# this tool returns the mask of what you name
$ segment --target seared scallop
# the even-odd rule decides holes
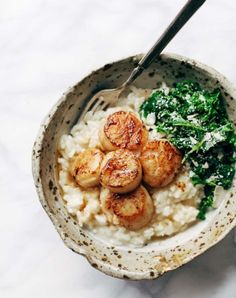
[[[181,166],[182,157],[179,151],[171,144],[165,140],[155,140],[147,143],[143,149],[140,158],[141,163],[143,171],[143,180],[148,184],[153,187],[161,187],[166,185],[170,183],[178,172]]]
[[[109,222],[115,225],[120,225],[130,230],[136,230],[140,229],[145,226],[151,221],[154,211],[154,207],[153,202],[147,190],[141,185],[134,191],[127,194],[116,194],[111,192],[105,188],[102,189],[100,195],[101,207],[103,211],[106,215]]]
[[[144,146],[147,141],[148,137],[148,133],[144,125],[141,120],[136,117],[134,113],[122,111],[118,111],[108,116],[105,122],[101,127],[99,134],[100,141],[102,145],[105,150],[110,151],[115,150],[119,148],[133,150],[138,150]]]
[[[111,191],[117,193],[126,193],[131,191],[135,189],[140,184],[142,177],[142,170],[140,162],[138,158],[130,150],[120,149],[115,151],[110,152],[105,156],[101,166],[101,170],[100,181],[103,186],[107,188]]]
[[[83,187],[91,187],[96,186],[99,184],[100,178],[100,168],[104,155],[99,149],[95,148],[89,148],[84,151],[77,154],[73,159],[71,163],[70,170],[70,172],[73,178],[76,182],[77,184]]]

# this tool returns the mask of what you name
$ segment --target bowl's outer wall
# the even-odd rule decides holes
[[[68,133],[77,120],[81,110],[92,95],[101,89],[117,87],[122,84],[140,59],[140,55],[139,55],[106,65],[98,70],[93,72],[68,91],[53,108],[43,123],[33,149],[33,173],[36,187],[42,205],[49,216],[66,245],[74,251],[84,255],[94,267],[109,275],[121,278],[138,279],[152,279],[161,275],[165,272],[176,268],[192,259],[219,241],[236,225],[236,203],[234,199],[236,190],[235,181],[231,189],[225,196],[221,205],[206,225],[202,227],[198,234],[191,237],[182,238],[180,243],[175,236],[171,247],[165,249],[156,247],[148,246],[142,249],[131,249],[123,247],[116,247],[95,239],[78,225],[77,221],[69,215],[63,202],[60,189],[58,184],[57,153],[58,142],[62,134]],[[214,70],[198,62],[173,54],[163,54],[151,65],[135,83],[135,86],[143,88],[157,88],[163,80],[167,85],[172,86],[174,82],[186,79],[198,81],[203,87],[209,89],[220,88],[225,99],[230,116],[235,123],[236,97],[235,90],[225,77]]]

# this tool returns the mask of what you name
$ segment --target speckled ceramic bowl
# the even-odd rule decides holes
[[[75,252],[85,256],[92,266],[111,276],[122,278],[138,280],[143,279],[153,279],[188,262],[221,240],[236,224],[236,201],[235,197],[236,189],[235,179],[230,191],[224,193],[219,208],[208,213],[206,221],[200,222],[183,232],[173,237],[160,241],[156,241],[142,248],[132,249],[122,246],[116,247],[94,238],[79,227],[76,221],[68,213],[64,205],[58,184],[57,161],[57,149],[58,141],[62,134],[68,133],[78,118],[81,110],[88,100],[94,93],[103,88],[115,88],[125,81],[131,71],[140,59],[140,55],[109,64],[93,72],[64,94],[52,109],[42,125],[33,150],[33,172],[35,183],[41,204],[49,216],[62,239],[67,246]],[[226,101],[231,119],[236,123],[236,91],[227,79],[210,67],[184,57],[172,54],[162,54],[135,83],[136,87],[147,88],[155,88],[164,80],[169,86],[174,82],[186,78],[198,81],[203,87],[211,89],[216,87],[220,88]]]

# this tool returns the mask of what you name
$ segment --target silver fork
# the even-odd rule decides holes
[[[79,119],[83,119],[86,113],[90,111],[93,113],[99,110],[106,109],[111,105],[118,101],[120,95],[128,86],[132,84],[137,77],[143,72],[162,51],[177,33],[192,16],[200,7],[206,0],[189,0],[177,15],[167,28],[147,54],[142,57],[137,66],[132,72],[126,81],[122,85],[117,88],[113,89],[105,89],[98,92],[91,98],[82,113]]]

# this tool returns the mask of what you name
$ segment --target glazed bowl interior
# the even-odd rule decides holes
[[[218,208],[208,213],[205,221],[198,222],[186,230],[172,237],[154,241],[141,248],[133,248],[121,246],[114,246],[95,237],[85,229],[80,228],[76,220],[67,212],[58,183],[57,153],[58,143],[61,136],[68,133],[79,118],[81,111],[93,94],[104,88],[115,88],[122,84],[140,59],[140,54],[105,66],[93,72],[68,91],[52,109],[42,125],[33,150],[33,171],[36,187],[42,204],[66,245],[74,251],[84,255],[94,267],[109,275],[121,278],[140,279],[150,279],[158,277],[165,272],[176,268],[194,258],[219,241],[236,225],[236,202],[233,198],[236,192],[235,179],[231,189],[222,193],[221,201]],[[235,90],[225,77],[214,70],[198,62],[173,54],[163,54],[138,78],[134,85],[140,88],[148,88],[155,89],[164,81],[170,87],[175,82],[187,79],[199,82],[203,88],[209,89],[220,88],[226,102],[230,117],[236,124],[236,95]]]

